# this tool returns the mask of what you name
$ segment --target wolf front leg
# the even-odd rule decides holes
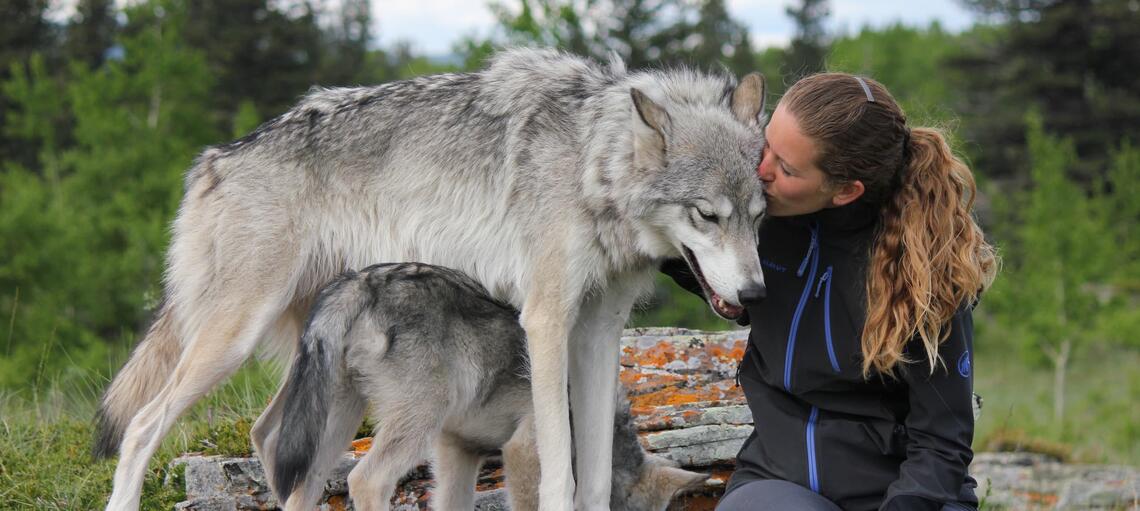
[[[532,290],[524,304],[520,321],[526,333],[531,371],[532,391],[541,477],[539,492],[540,509],[544,511],[569,511],[573,506],[574,485],[571,460],[571,437],[567,388],[567,347],[571,322],[576,314],[577,300],[563,296],[563,285],[550,283],[557,278],[551,278]],[[548,271],[543,275],[553,275]]]
[[[620,355],[620,336],[636,298],[652,287],[652,273],[638,272],[612,278],[604,289],[585,299],[570,336],[569,353],[569,387],[575,445],[577,491],[575,497],[576,510],[603,510],[609,508],[612,483],[612,460],[614,425]]]

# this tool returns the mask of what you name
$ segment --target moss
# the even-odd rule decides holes
[[[213,424],[199,424],[195,436],[203,454],[208,455],[217,455],[235,457],[246,457],[252,455],[252,449],[250,432],[253,421],[243,417],[218,420]]]

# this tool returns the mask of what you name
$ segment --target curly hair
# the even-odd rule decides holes
[[[873,370],[892,377],[897,364],[910,362],[905,355],[906,345],[917,336],[922,341],[932,373],[939,362],[938,346],[950,335],[946,325],[960,307],[972,304],[992,282],[999,262],[994,249],[986,240],[972,213],[977,188],[971,170],[953,153],[941,131],[932,128],[908,128],[904,113],[885,87],[873,80],[842,73],[823,73],[804,78],[792,86],[779,103],[798,121],[801,131],[818,145],[815,164],[826,174],[826,186],[838,186],[858,180],[865,186],[860,200],[879,205],[880,221],[872,244],[866,282],[867,314],[862,334],[863,374],[867,378]]]

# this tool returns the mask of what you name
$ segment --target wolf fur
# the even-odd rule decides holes
[[[344,274],[322,292],[309,319],[289,376],[267,415],[274,418],[253,439],[275,493],[287,511],[313,509],[321,497],[329,474],[359,426],[367,402],[378,419],[372,448],[347,477],[356,509],[386,509],[400,478],[424,459],[431,457],[436,484],[431,507],[450,510],[472,509],[478,468],[485,456],[502,448],[512,510],[537,510],[538,467],[535,444],[525,336],[516,311],[508,304],[492,299],[476,281],[451,269],[414,263],[390,263]],[[615,425],[611,510],[664,510],[676,492],[703,482],[706,476],[675,468],[665,460],[645,453],[638,441],[624,394],[620,397]]]
[[[550,50],[521,49],[500,53],[483,72],[429,76],[372,87],[314,90],[291,110],[231,144],[206,150],[189,170],[167,257],[164,305],[155,324],[109,388],[100,407],[96,454],[120,453],[109,510],[137,509],[146,464],[179,414],[241,366],[259,345],[288,354],[319,288],[343,270],[381,262],[418,261],[459,269],[520,311],[532,368],[532,395],[542,476],[540,495],[544,510],[603,509],[609,504],[613,415],[620,331],[636,298],[650,289],[656,267],[665,258],[683,256],[693,268],[718,314],[738,315],[742,301],[763,295],[763,279],[756,250],[756,225],[766,207],[756,169],[762,146],[764,80],[754,73],[741,80],[686,70],[627,72],[618,60],[605,66]],[[569,406],[580,440],[575,444],[577,481],[572,474]]]

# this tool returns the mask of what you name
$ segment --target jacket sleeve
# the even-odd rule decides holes
[[[667,259],[661,266],[660,271],[671,278],[681,287],[698,296],[707,303],[707,299],[700,284],[687,263],[682,259]]]
[[[963,307],[951,320],[949,336],[938,349],[942,362],[930,373],[929,362],[920,339],[912,340],[906,351],[913,362],[902,368],[901,377],[908,386],[910,410],[905,421],[908,437],[905,460],[901,465],[899,478],[890,485],[880,509],[884,511],[907,510],[941,510],[945,502],[957,502],[967,477],[967,469],[973,457],[972,446],[974,420],[972,403],[973,329],[971,307]]]

